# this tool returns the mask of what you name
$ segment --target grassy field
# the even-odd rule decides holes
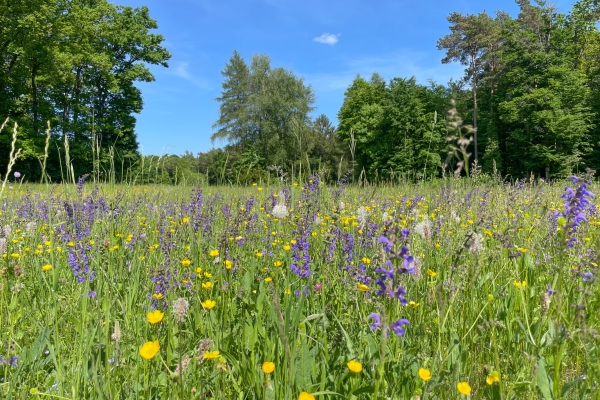
[[[584,179],[547,184],[480,182],[452,179],[424,185],[365,187],[325,186],[316,179],[278,187],[138,187],[13,185],[0,200],[0,396],[4,399],[48,398],[63,399],[428,399],[586,399],[599,398],[600,375],[597,252],[600,246],[600,217],[590,193],[598,190]]]

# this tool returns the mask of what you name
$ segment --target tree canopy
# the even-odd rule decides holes
[[[41,170],[39,160],[44,155],[46,123],[51,125],[51,153],[47,172],[53,180],[61,179],[59,160],[66,161],[76,176],[92,172],[99,176],[108,168],[108,163],[135,163],[138,156],[134,114],[141,111],[143,104],[140,90],[135,86],[135,82],[149,82],[155,79],[147,64],[166,66],[171,54],[162,46],[163,36],[150,32],[158,27],[146,7],[136,8],[115,5],[105,0],[69,0],[60,2],[45,0],[16,0],[12,1],[0,1],[0,116],[7,116],[19,123],[19,146],[24,149],[16,167],[31,178],[40,176]],[[0,138],[0,154],[8,154],[9,137],[3,134]],[[0,169],[5,169],[7,161],[3,156],[0,160]],[[66,159],[65,147],[69,149],[70,159]]]

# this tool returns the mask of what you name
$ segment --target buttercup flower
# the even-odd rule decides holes
[[[144,343],[140,349],[139,350],[139,354],[145,359],[152,359],[158,352],[160,348],[159,342],[157,341],[150,341],[145,343]]]
[[[217,250],[211,250],[209,253],[210,256],[213,257],[217,257],[219,255],[219,251]]]
[[[461,382],[457,383],[457,388],[460,393],[464,395],[470,395],[471,391],[471,389],[470,385],[466,382]]]
[[[211,352],[209,351],[205,351],[203,355],[203,359],[209,360],[218,358],[220,357],[220,353],[219,350],[216,350]]]
[[[352,360],[347,363],[347,365],[348,369],[352,372],[356,373],[360,373],[362,370],[362,365],[360,362],[353,360]]]
[[[53,267],[52,265],[48,264],[44,265],[42,267],[43,272],[44,271],[50,271]]]
[[[486,383],[489,385],[500,382],[500,373],[497,371],[492,371],[488,376],[486,379]]]
[[[301,392],[299,395],[298,400],[315,400],[315,398],[312,394],[305,392]]]
[[[191,260],[190,260],[186,258],[181,261],[181,265],[184,267],[187,267],[191,265]]]
[[[273,373],[275,368],[275,364],[272,362],[264,362],[262,365],[262,370],[265,374],[269,374]]]
[[[147,319],[149,323],[154,324],[158,323],[163,320],[164,314],[164,313],[159,310],[155,310],[147,313]]]
[[[424,381],[429,381],[432,377],[430,370],[424,368],[420,368],[418,372],[419,377]]]
[[[368,286],[361,283],[357,283],[357,286],[360,291],[360,292],[365,293],[371,290],[370,289]]]
[[[515,282],[513,282],[516,287],[520,289],[525,287],[527,284],[528,283],[524,280],[520,282],[516,280],[513,281]]]
[[[204,309],[208,310],[212,309],[216,305],[216,301],[212,300],[207,300],[201,303],[201,304],[204,308]]]

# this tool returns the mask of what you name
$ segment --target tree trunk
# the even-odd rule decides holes
[[[477,130],[477,80],[476,61],[475,54],[471,55],[472,63],[472,71],[473,75],[472,82],[473,95],[474,107],[474,118],[473,122],[474,134],[473,138],[474,146],[474,161],[478,161],[478,153]]]

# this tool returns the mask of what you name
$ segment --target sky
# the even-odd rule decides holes
[[[135,7],[148,6],[151,18],[157,21],[159,28],[150,32],[164,35],[163,44],[172,55],[168,68],[149,66],[156,79],[149,83],[139,83],[144,102],[144,109],[137,117],[136,131],[141,152],[146,155],[180,154],[189,151],[195,154],[226,145],[223,141],[211,142],[212,126],[219,116],[219,104],[215,99],[221,95],[222,71],[236,49],[249,65],[252,55],[265,54],[271,58],[271,67],[284,67],[313,87],[316,97],[314,116],[325,113],[336,126],[338,112],[343,102],[345,91],[357,74],[369,78],[376,71],[386,79],[415,77],[419,83],[426,85],[428,78],[445,85],[451,78],[458,79],[464,75],[464,66],[457,64],[441,64],[445,52],[437,49],[437,40],[451,32],[446,18],[450,13],[477,14],[485,10],[493,16],[497,10],[504,10],[514,17],[518,16],[518,7],[513,0],[295,0],[116,0],[115,4]],[[564,13],[571,9],[572,0],[554,0],[554,4]]]

